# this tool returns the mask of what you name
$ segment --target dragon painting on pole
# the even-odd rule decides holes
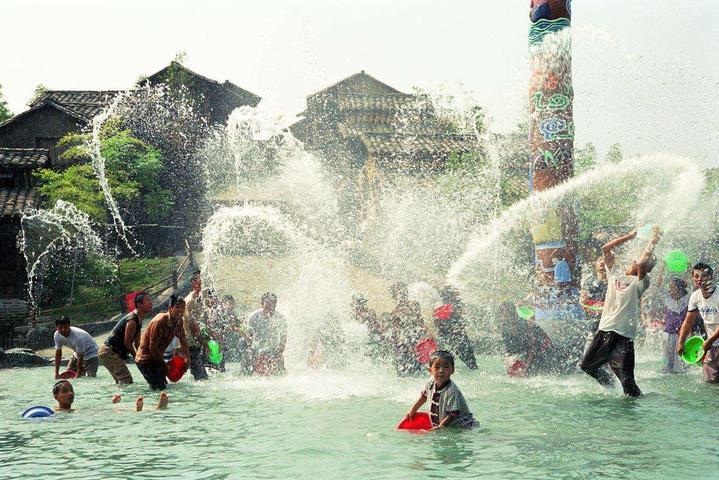
[[[530,187],[533,192],[553,188],[573,175],[573,144],[574,140],[573,95],[571,68],[571,0],[531,0],[529,37],[531,76],[529,92],[530,130]],[[531,230],[534,245],[536,278],[534,293],[535,320],[547,333],[557,348],[572,350],[566,352],[567,368],[574,368],[569,358],[577,356],[577,335],[581,332],[578,288],[579,272],[577,257],[577,225],[574,205],[566,203],[548,205],[535,220]]]

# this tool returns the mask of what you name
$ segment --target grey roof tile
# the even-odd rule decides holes
[[[10,168],[12,169],[39,168],[47,165],[49,156],[49,150],[38,148],[0,148],[0,167]]]
[[[19,216],[36,206],[39,198],[38,193],[36,188],[2,188],[0,191],[0,218]]]

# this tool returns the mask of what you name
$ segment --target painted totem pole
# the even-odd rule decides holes
[[[531,0],[529,41],[532,75],[529,88],[531,157],[530,162],[530,189],[538,191],[551,188],[568,179],[573,173],[573,143],[574,137],[572,77],[571,72],[571,0]],[[577,225],[574,206],[570,204],[548,206],[537,217],[531,231],[535,252],[536,285],[535,290],[535,316],[537,322],[557,344],[561,345],[575,332],[567,326],[581,318],[578,306],[579,269],[577,263]]]

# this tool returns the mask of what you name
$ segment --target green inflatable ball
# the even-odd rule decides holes
[[[678,250],[674,250],[669,252],[664,256],[664,260],[666,267],[670,272],[679,273],[685,272],[689,266],[689,259],[682,251]]]
[[[516,307],[517,314],[523,319],[525,320],[529,320],[533,315],[534,317],[534,311],[532,308],[528,307]]]

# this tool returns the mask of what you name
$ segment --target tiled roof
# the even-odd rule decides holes
[[[31,208],[35,208],[38,197],[38,193],[36,188],[2,188],[0,191],[0,218],[19,216]]]
[[[308,96],[308,103],[311,98],[338,92],[356,90],[364,85],[364,89],[371,88],[375,91],[380,90],[384,92],[391,93],[401,94],[400,91],[377,79],[368,74],[364,71],[354,74],[331,85]]]
[[[418,155],[436,158],[442,158],[454,152],[460,153],[471,151],[476,148],[476,139],[470,135],[429,134],[415,135],[393,134],[366,133],[361,138],[369,153],[381,156],[395,156]]]
[[[395,93],[397,94],[354,94],[342,95],[337,98],[338,107],[340,111],[357,110],[367,110],[396,111],[408,108],[422,108],[422,103],[427,103],[425,97],[407,94]]]
[[[152,82],[162,82],[167,71],[171,68],[177,68],[182,70],[193,76],[202,80],[235,96],[240,102],[254,107],[261,101],[261,97],[249,91],[242,88],[227,80],[222,83],[205,76],[199,74],[195,72],[178,62],[172,61],[168,66],[153,74],[146,78]]]
[[[30,168],[37,168],[47,166],[49,154],[49,149],[31,148],[0,148],[0,167],[17,169]]]
[[[88,122],[108,106],[119,92],[117,91],[95,91],[67,90],[47,90],[41,97],[31,104],[31,107],[36,107],[50,102],[67,110],[72,114]]]

